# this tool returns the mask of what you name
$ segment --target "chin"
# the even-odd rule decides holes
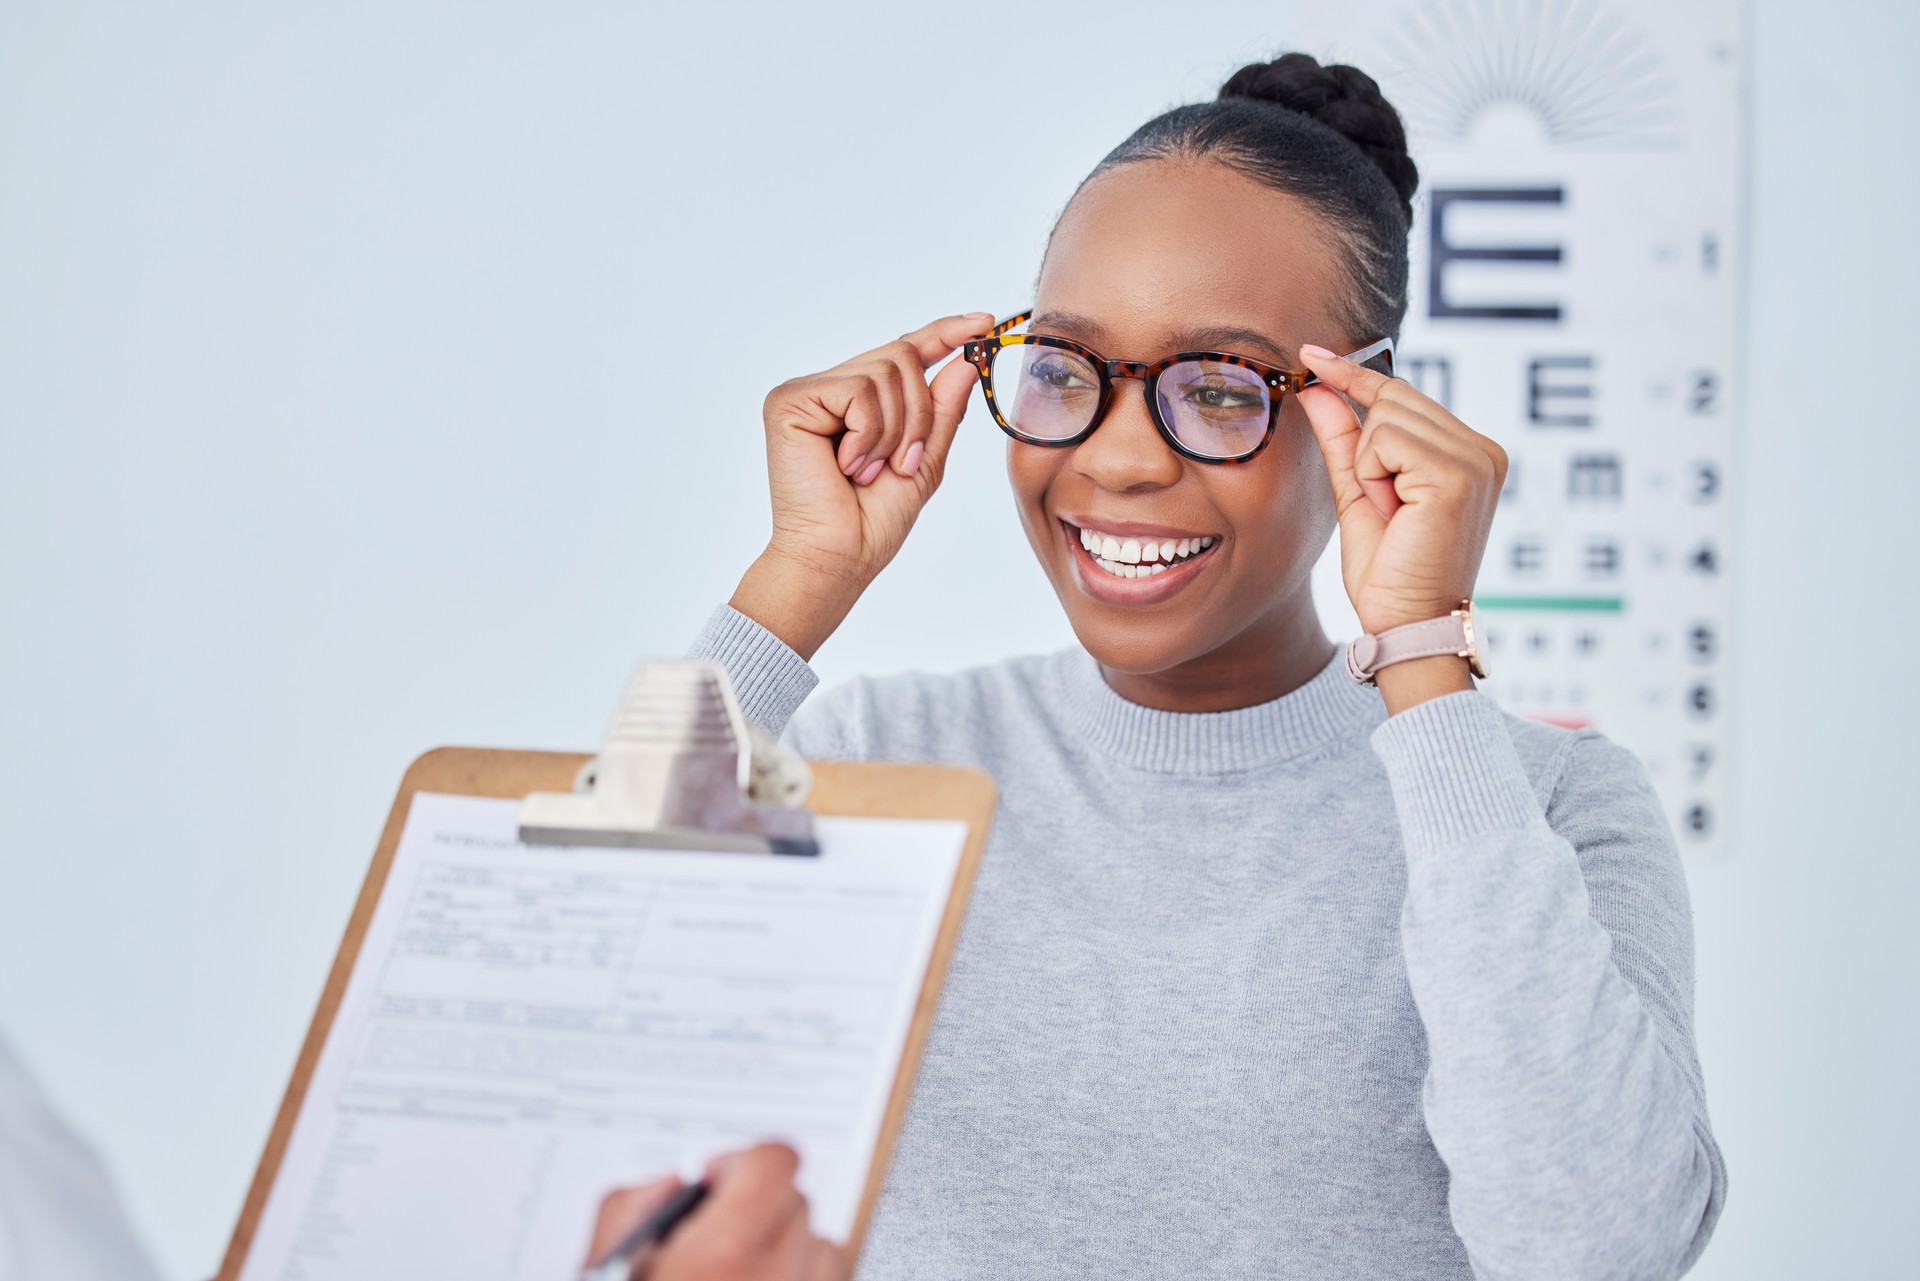
[[[1214,647],[1204,639],[1191,634],[1187,626],[1168,626],[1171,620],[1116,618],[1098,607],[1078,607],[1063,597],[1062,604],[1080,645],[1104,668],[1139,676],[1162,673],[1204,655]],[[1191,616],[1179,621],[1192,623]]]

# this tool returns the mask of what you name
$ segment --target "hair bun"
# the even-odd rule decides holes
[[[1293,52],[1264,63],[1249,64],[1234,73],[1219,90],[1219,99],[1242,98],[1268,102],[1313,118],[1340,133],[1364,152],[1383,172],[1399,196],[1404,211],[1411,220],[1412,198],[1418,183],[1418,171],[1408,152],[1404,126],[1398,112],[1383,96],[1376,81],[1358,68],[1343,64],[1322,64],[1309,54]]]

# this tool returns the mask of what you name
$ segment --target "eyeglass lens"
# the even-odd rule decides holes
[[[1260,374],[1243,366],[1215,361],[1180,361],[1159,374],[1156,391],[1160,416],[1184,448],[1207,458],[1236,458],[1255,451],[1264,439],[1271,408],[1270,392]],[[1100,378],[1093,364],[1074,352],[1041,344],[1019,344],[1002,348],[996,355],[991,370],[996,403],[1003,417],[1022,435],[1043,441],[1071,439],[1086,429],[1099,409]]]
[[[1073,352],[1038,344],[1019,344],[1000,348],[991,365],[992,383],[999,412],[1015,430],[1030,438],[1048,441],[1070,439],[1083,431],[1096,415],[1100,397],[1100,376],[1091,363]]]

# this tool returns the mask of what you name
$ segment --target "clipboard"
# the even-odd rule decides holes
[[[643,664],[631,683],[599,757],[583,754],[444,746],[419,756],[406,771],[376,848],[215,1280],[239,1280],[319,1063],[388,880],[416,794],[515,799],[580,790],[615,750],[623,728],[632,730],[632,711],[650,683],[657,689],[660,670],[701,668],[717,676],[735,725],[744,724],[723,671],[708,664]],[[967,825],[964,842],[901,1053],[846,1250],[849,1260],[857,1260],[893,1151],[984,850],[995,801],[994,784],[984,772],[968,768],[890,763],[806,761],[812,777],[806,809],[817,816],[957,820]],[[681,841],[627,840],[616,834],[600,844],[685,846]],[[782,857],[781,852],[737,854],[715,853],[712,857]],[[742,781],[747,773],[747,743],[739,743]],[[755,726],[757,748],[772,742]],[[717,849],[755,848],[723,843]]]

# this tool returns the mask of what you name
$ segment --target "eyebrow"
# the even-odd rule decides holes
[[[1219,351],[1231,353],[1264,355],[1268,359],[1287,368],[1299,368],[1297,353],[1276,343],[1258,331],[1236,326],[1203,326],[1173,331],[1168,351],[1151,355],[1116,356],[1110,358],[1156,360],[1161,356],[1181,351]],[[1096,320],[1073,313],[1049,311],[1035,314],[1028,323],[1029,332],[1040,328],[1062,331],[1061,335],[1085,342],[1088,346],[1099,347],[1107,332]]]

